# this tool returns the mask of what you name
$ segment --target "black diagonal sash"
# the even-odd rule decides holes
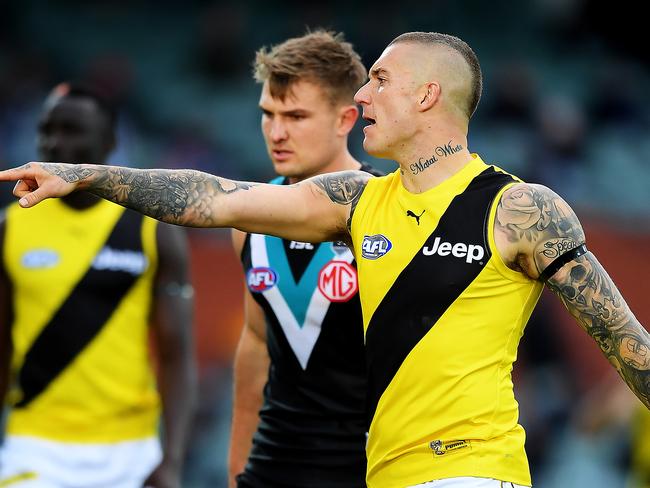
[[[368,403],[369,425],[372,420],[379,400],[409,353],[437,322],[444,312],[463,292],[479,274],[490,258],[490,248],[487,241],[486,228],[487,219],[493,200],[504,185],[515,181],[511,176],[497,171],[490,167],[474,178],[465,190],[454,198],[428,239],[402,271],[375,311],[368,325],[366,337],[366,348],[369,378]],[[454,257],[450,251],[441,255],[423,252],[424,248],[434,249],[436,237],[441,242],[481,245],[484,250],[484,258],[467,263],[464,257]],[[432,368],[435,361],[432,357]]]
[[[99,333],[139,276],[127,267],[112,262],[110,256],[99,265],[91,265],[86,273],[77,284],[68,297],[44,327],[27,352],[18,376],[18,383],[23,396],[14,407],[18,408],[25,407],[47,388],[57,377]],[[142,253],[141,229],[142,215],[130,210],[126,210],[115,225],[103,248],[119,252],[128,251]]]

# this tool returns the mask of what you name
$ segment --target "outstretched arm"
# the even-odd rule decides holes
[[[349,220],[368,180],[372,176],[362,171],[348,171],[318,176],[296,184],[287,186],[238,182],[194,170],[146,170],[100,165],[80,165],[56,163],[29,163],[21,167],[0,172],[0,181],[17,181],[14,192],[23,207],[31,207],[46,198],[63,196],[77,190],[84,190],[163,221],[180,225],[200,227],[235,227],[244,231],[276,235],[285,238],[310,242],[343,239],[347,237]]]
[[[632,390],[646,406],[650,409],[650,335],[639,322],[631,311],[612,280],[591,252],[576,257],[564,265],[547,280],[546,284],[561,300],[578,323],[596,342],[603,353]],[[582,245],[585,240],[584,233],[576,215],[567,203],[549,189],[538,185],[519,184],[507,189],[498,205],[495,223],[495,236],[500,254],[508,265],[534,279],[538,279],[542,273],[557,257]]]

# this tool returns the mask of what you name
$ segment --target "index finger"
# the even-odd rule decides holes
[[[33,168],[30,163],[25,164],[25,165],[18,167],[0,171],[0,181],[16,181],[32,175],[33,173]]]

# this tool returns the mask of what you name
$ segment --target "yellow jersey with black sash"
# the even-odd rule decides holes
[[[34,436],[59,441],[101,443],[148,437],[156,434],[160,407],[148,347],[148,326],[153,280],[157,262],[156,243],[156,221],[104,200],[84,210],[75,210],[56,198],[28,210],[13,204],[7,210],[3,255],[4,265],[13,288],[14,321],[12,325],[14,382],[9,396],[12,407],[7,424],[7,434]]]
[[[542,285],[508,268],[497,254],[493,231],[497,203],[505,189],[519,180],[475,156],[463,169],[434,188],[420,194],[409,193],[401,183],[399,171],[369,181],[355,209],[351,230],[357,262],[369,369],[369,424],[367,485],[371,488],[397,488],[443,478],[466,476],[493,478],[529,486],[531,482],[524,446],[525,433],[518,423],[518,405],[514,397],[511,372],[521,334],[542,290]]]

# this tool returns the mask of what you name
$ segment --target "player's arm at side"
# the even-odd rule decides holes
[[[498,205],[495,226],[495,235],[500,252],[505,261],[531,278],[538,280],[547,268],[555,269],[556,259],[574,250],[581,250],[568,255],[573,257],[554,272],[547,272],[547,285],[561,300],[578,323],[596,342],[602,352],[641,401],[650,409],[650,335],[634,316],[612,280],[591,252],[582,253],[580,246],[585,242],[584,232],[575,214],[568,204],[548,188],[539,185],[519,184],[507,190]]]
[[[21,167],[0,172],[0,181],[18,181],[13,193],[20,198],[20,204],[25,207],[33,206],[45,198],[63,196],[75,190],[84,190],[163,221],[186,226],[207,227],[234,227],[243,231],[270,234],[289,239],[310,242],[341,240],[347,237],[350,216],[371,174],[359,171],[348,171],[317,176],[293,185],[274,185],[238,182],[194,170],[145,170],[99,165],[77,165],[57,163],[29,163]]]
[[[193,293],[189,275],[189,258],[188,245],[184,229],[164,224],[157,225],[158,265],[154,283],[154,293],[152,307],[152,327],[159,363],[158,385],[162,401],[162,415],[164,430],[162,438],[163,458],[161,463],[151,475],[148,481],[153,486],[180,486],[180,476],[189,432],[197,401],[197,384],[193,337]]]
[[[259,421],[259,414],[263,401],[263,389],[267,380],[270,361],[266,341],[266,327],[264,313],[262,309],[245,286],[244,309],[244,324],[234,359],[234,398],[228,468],[229,472],[229,487],[234,488],[236,484],[235,477],[244,470],[251,448],[253,435],[257,428]],[[233,229],[233,245],[237,256],[241,255],[246,234]]]
[[[0,217],[0,410],[6,398],[10,379],[11,360],[13,353],[13,343],[11,329],[13,318],[13,308],[11,296],[11,285],[5,268],[3,255],[5,242],[5,214]]]

